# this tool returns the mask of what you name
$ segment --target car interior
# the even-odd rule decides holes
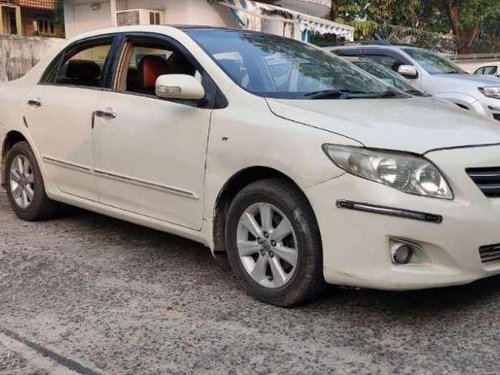
[[[69,60],[66,66],[65,72],[64,76],[58,78],[58,83],[62,84],[75,85],[81,85],[91,87],[98,87],[100,82],[101,72],[102,70],[98,63],[90,60],[85,60],[76,59],[72,60]]]
[[[69,57],[61,67],[57,75],[56,83],[66,85],[70,85],[90,87],[99,87],[105,62],[111,47],[110,45],[104,45],[89,48],[78,52]]]
[[[195,76],[196,70],[192,64],[179,52],[168,50],[164,48],[135,45],[131,45],[125,61],[129,61],[126,77],[126,82],[124,91],[138,93],[148,95],[155,95],[156,80],[162,75],[173,74],[181,74]]]

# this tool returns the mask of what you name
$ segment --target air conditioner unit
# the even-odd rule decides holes
[[[118,26],[147,25],[155,25],[163,23],[163,11],[144,9],[132,9],[130,10],[116,11],[117,23]]]

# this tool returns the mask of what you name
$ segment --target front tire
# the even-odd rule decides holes
[[[226,245],[231,268],[245,289],[252,295],[261,301],[279,306],[286,307],[303,304],[316,298],[323,292],[325,285],[322,266],[322,248],[320,235],[312,209],[303,194],[285,179],[271,178],[250,184],[237,194],[229,209],[226,225]]]
[[[20,219],[27,221],[36,221],[45,220],[53,217],[58,207],[57,203],[51,200],[47,197],[41,172],[31,149],[26,142],[18,142],[9,151],[6,160],[4,174],[4,178],[8,199],[13,210]]]

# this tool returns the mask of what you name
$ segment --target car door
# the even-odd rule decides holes
[[[399,51],[380,48],[379,47],[373,48],[363,48],[363,56],[372,60],[391,69],[397,73],[398,69],[401,65],[413,65],[417,69],[418,73],[418,77],[411,79],[405,78],[409,82],[420,90],[425,91],[422,72],[419,66],[415,65],[412,61],[403,56]]]
[[[183,102],[162,100],[155,96],[155,85],[157,77],[164,74],[190,74],[202,80],[208,96],[212,94],[213,83],[189,53],[175,41],[158,36],[139,36],[127,35],[120,59],[121,63],[117,70],[114,92],[104,92],[99,101],[98,115],[95,120],[94,138],[95,142],[94,149],[96,185],[101,203],[151,218],[199,230],[202,223],[202,206],[207,142],[212,108],[208,99],[201,102]]]
[[[101,92],[107,86],[105,70],[112,54],[113,36],[107,36],[94,39],[90,39],[71,45],[55,58],[44,74],[40,83],[27,95],[25,113],[27,125],[41,156],[49,177],[62,192],[91,200],[96,200],[95,181],[92,173],[93,163],[93,154],[92,115],[96,108]]]

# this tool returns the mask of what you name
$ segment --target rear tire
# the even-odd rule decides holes
[[[23,141],[15,144],[9,151],[6,160],[4,174],[4,179],[8,198],[11,206],[16,215],[21,219],[27,221],[37,221],[50,219],[55,216],[58,208],[58,204],[47,197],[42,175],[33,153],[29,145]]]
[[[286,179],[272,178],[252,183],[239,192],[230,205],[226,225],[226,245],[231,268],[243,286],[251,295],[264,302],[283,307],[289,307],[306,303],[315,299],[324,291],[322,244],[319,231],[313,211],[303,194]]]

